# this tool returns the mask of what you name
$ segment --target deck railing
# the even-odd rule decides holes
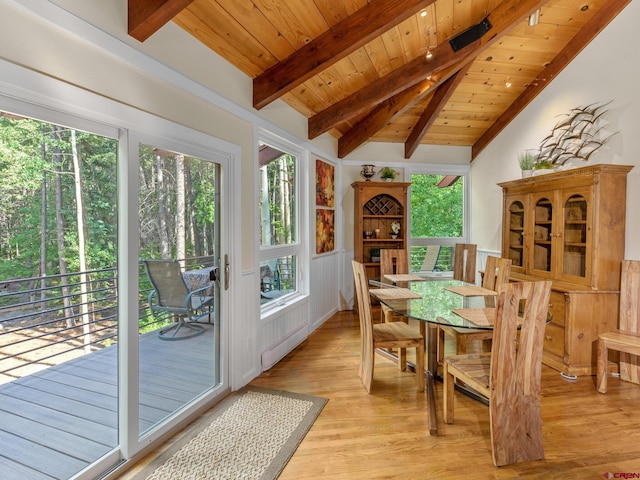
[[[98,349],[112,345],[118,341],[117,290],[118,281],[116,268],[102,269],[39,277],[21,278],[0,281],[0,383],[5,383]],[[153,316],[148,308],[147,297],[152,287],[141,262],[139,266],[139,331],[142,333],[160,328],[173,320],[169,317]],[[181,260],[186,269],[194,269],[212,265],[212,257],[193,257]]]

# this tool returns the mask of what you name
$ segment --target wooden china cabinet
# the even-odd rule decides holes
[[[618,327],[620,272],[625,249],[626,177],[632,166],[620,165],[594,165],[500,183],[503,190],[503,213],[502,256],[512,260],[511,281],[527,281],[549,279],[553,281],[550,309],[554,319],[546,326],[543,361],[546,365],[570,375],[595,375],[596,343],[598,334]]]
[[[379,249],[407,249],[407,209],[409,182],[385,182],[359,181],[352,183],[354,194],[354,260],[364,264],[368,278],[380,276],[380,270]],[[399,234],[393,239],[391,225],[394,221],[400,224]]]

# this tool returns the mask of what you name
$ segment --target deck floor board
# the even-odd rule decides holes
[[[69,478],[118,445],[118,385],[117,346],[115,345],[40,371],[0,386],[0,456],[1,479],[6,480],[45,480]],[[215,378],[213,354],[213,329],[206,327],[203,335],[180,341],[163,341],[153,332],[140,336],[140,418],[139,431],[144,431],[163,419],[211,386]]]

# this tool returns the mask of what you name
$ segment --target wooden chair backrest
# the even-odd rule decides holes
[[[497,291],[499,285],[509,282],[510,271],[512,262],[511,259],[507,259],[488,255],[485,268],[482,285],[485,288]]]
[[[548,311],[552,281],[508,283],[499,284],[491,357],[490,380],[490,390],[491,394],[489,404],[494,463],[498,466],[528,460],[544,458],[542,439],[542,422],[540,412],[540,383],[544,334]],[[523,326],[518,330],[519,316]],[[513,445],[514,439],[518,440],[518,445]]]
[[[634,260],[623,260],[621,270],[620,310],[619,330],[633,332],[637,333],[640,332],[640,310],[639,306],[640,300],[640,261]]]
[[[640,261],[634,260],[622,260],[621,272],[620,307],[619,330],[637,333],[640,333]],[[636,356],[621,351],[620,356],[620,375],[621,379],[636,383],[640,383],[640,359]]]
[[[438,260],[440,249],[440,245],[428,245],[425,250],[425,255],[421,266],[419,271],[433,271],[435,268]]]
[[[409,274],[408,259],[408,252],[404,249],[380,249],[380,272],[381,276],[389,274]]]
[[[477,256],[477,245],[473,244],[459,244],[461,243],[455,245],[454,256],[453,277],[454,279],[464,281],[470,283],[475,283],[476,258]]]
[[[367,373],[362,371],[363,368],[373,368],[373,363],[372,358],[374,354],[373,345],[373,328],[371,310],[371,304],[365,267],[362,263],[352,260],[352,264],[355,284],[355,294],[358,305],[358,311],[360,323],[361,341],[361,356],[360,367],[361,371],[359,373],[360,378],[364,378]]]

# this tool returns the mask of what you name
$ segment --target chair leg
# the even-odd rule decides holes
[[[406,371],[406,348],[399,348],[398,351],[398,367],[400,371]]]
[[[466,354],[467,350],[467,335],[456,335],[456,355]]]
[[[607,392],[607,375],[608,353],[606,342],[602,339],[598,339],[597,346],[597,366],[596,387],[597,391],[603,394]]]
[[[438,327],[438,335],[437,358],[437,363],[438,365],[442,365],[444,361],[445,345],[445,335],[446,335],[444,330]]]
[[[372,389],[372,385],[375,363],[375,350],[372,348],[367,348],[363,346],[363,350],[361,354],[361,360],[360,377],[363,384],[367,392],[370,394]]]
[[[443,370],[443,377],[444,385],[443,389],[444,401],[444,417],[445,423],[450,424],[454,423],[454,377],[449,372],[448,365],[445,360]]]
[[[158,332],[158,337],[163,340],[171,341],[176,340],[180,340],[194,337],[203,333],[205,328],[201,325],[185,322],[184,317],[178,317],[178,321],[166,328],[162,329]],[[178,335],[178,332],[182,330],[182,334]],[[185,330],[190,330],[190,332],[184,333]]]
[[[418,391],[424,391],[426,387],[425,370],[425,352],[424,343],[422,342],[416,349],[416,371],[417,379]]]

